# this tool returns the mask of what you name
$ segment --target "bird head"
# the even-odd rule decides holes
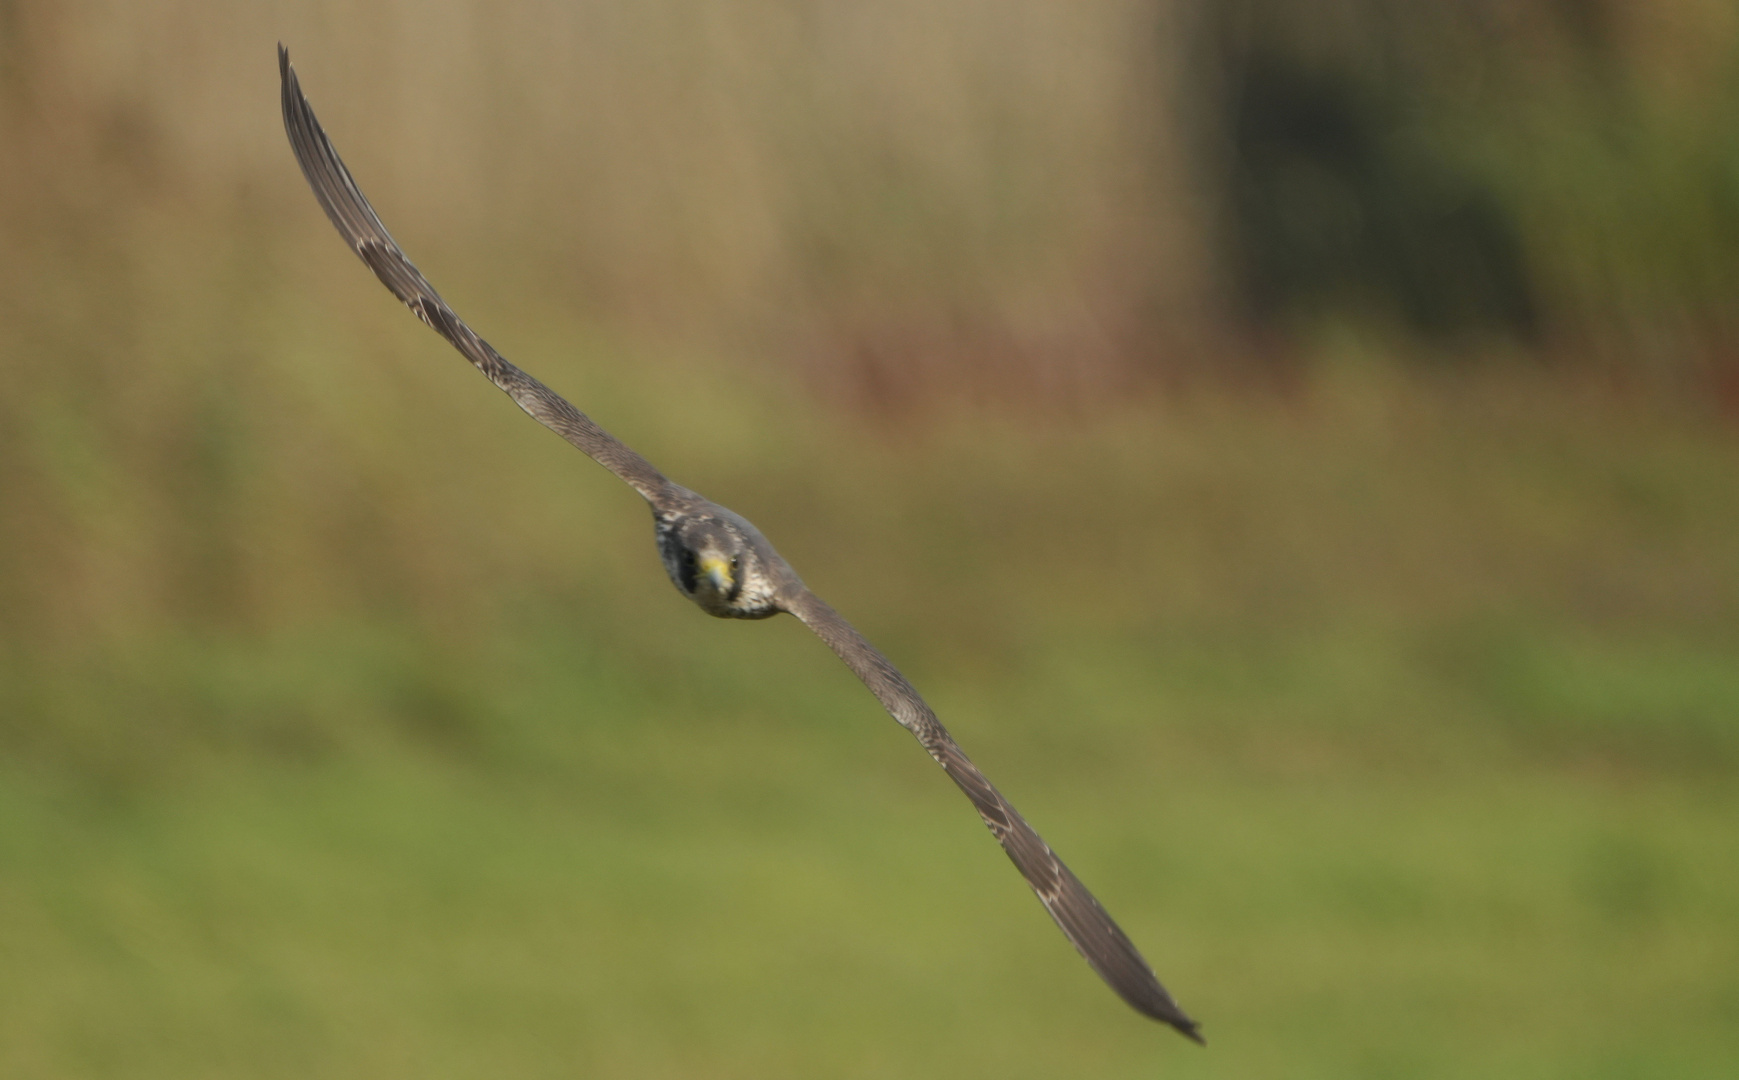
[[[772,585],[758,551],[746,532],[749,526],[738,527],[734,521],[711,515],[690,515],[659,536],[668,575],[679,590],[707,612],[720,617],[755,618],[773,614]]]
[[[707,607],[729,604],[740,590],[743,552],[736,538],[724,529],[709,529],[696,536],[686,536],[680,552],[680,584],[685,592]]]

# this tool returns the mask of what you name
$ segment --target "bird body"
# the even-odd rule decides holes
[[[525,411],[633,487],[652,507],[658,553],[674,586],[707,613],[721,618],[762,619],[784,612],[795,615],[841,658],[896,720],[911,733],[967,797],[1064,934],[1111,989],[1133,1008],[1202,1043],[1198,1027],[1164,989],[1136,948],[1089,891],[968,758],[905,676],[827,603],[810,591],[761,533],[743,517],[675,483],[559,395],[506,360],[457,316],[394,242],[319,125],[280,44],[281,101],[286,132],[301,169],[326,214],[352,248],[394,294]]]
[[[676,588],[708,613],[721,618],[760,619],[778,614],[806,588],[758,529],[738,514],[674,484],[653,503],[656,542],[666,570]]]

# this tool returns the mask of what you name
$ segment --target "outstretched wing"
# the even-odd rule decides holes
[[[963,752],[924,701],[903,675],[835,610],[805,588],[784,599],[783,607],[799,618],[843,660],[901,725],[911,731],[969,799],[1070,942],[1109,986],[1135,1010],[1170,1025],[1197,1042],[1204,1042],[1196,1022],[1186,1015],[1158,980],[1137,949],[1095,898]]]
[[[283,120],[294,154],[319,203],[342,236],[387,287],[421,319],[455,346],[467,359],[529,414],[625,481],[656,505],[671,485],[656,468],[553,391],[506,360],[458,317],[402,252],[352,178],[303,95],[285,47],[279,46]]]
[[[1132,943],[1091,894],[964,754],[916,691],[888,661],[825,602],[798,585],[780,601],[836,652],[901,724],[911,731],[968,797],[1069,940],[1112,989],[1139,1012],[1169,1024],[1201,1043],[1198,1027],[1167,993]],[[657,469],[545,385],[505,360],[456,315],[398,247],[348,172],[304,97],[285,49],[279,46],[284,124],[299,165],[326,214],[344,238],[390,290],[528,413],[632,486],[656,507],[682,495]]]

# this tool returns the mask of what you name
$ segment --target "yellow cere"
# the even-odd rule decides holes
[[[703,574],[712,580],[716,588],[721,591],[728,591],[732,584],[733,578],[732,568],[728,560],[716,555],[707,555],[699,558],[699,566]]]

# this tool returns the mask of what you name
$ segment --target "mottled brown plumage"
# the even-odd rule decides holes
[[[1068,939],[1106,983],[1132,1007],[1200,1042],[1198,1027],[1167,993],[1131,942],[1092,895],[962,751],[910,683],[836,611],[809,590],[754,526],[729,510],[679,486],[557,394],[504,359],[456,315],[398,247],[346,169],[302,93],[285,49],[279,46],[283,118],[293,151],[319,203],[349,245],[400,300],[527,412],[633,487],[652,507],[659,554],[674,585],[710,615],[754,619],[787,612],[797,616],[841,658],[900,724],[909,730],[968,798]]]

